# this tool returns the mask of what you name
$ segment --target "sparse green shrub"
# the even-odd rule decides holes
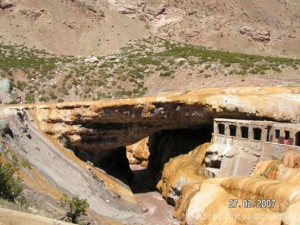
[[[205,74],[204,76],[205,78],[209,78],[213,76],[209,74]]]
[[[8,103],[9,104],[17,104],[19,103],[15,100],[13,100]]]
[[[86,210],[89,206],[89,205],[86,199],[81,199],[77,196],[70,198],[68,195],[64,194],[62,198],[60,200],[61,206],[66,208],[67,210],[66,216],[68,221],[73,223],[76,224],[78,223],[78,218],[82,215],[86,215]]]
[[[25,97],[25,102],[28,103],[33,103],[34,101],[34,95],[30,93],[27,93]]]
[[[161,72],[160,75],[160,77],[168,77],[173,76],[171,75],[175,72],[173,71],[164,71],[166,72]]]
[[[206,65],[205,66],[205,70],[209,69],[211,66],[210,64]]]
[[[18,169],[18,167],[13,163],[9,162],[5,162],[2,160],[0,160],[0,195],[1,197],[10,201],[15,201],[22,191],[23,190],[22,185],[19,179],[15,179],[13,176]]]
[[[37,99],[41,102],[45,102],[49,101],[49,98],[46,96],[42,96]]]
[[[52,92],[50,92],[50,98],[53,100],[57,99],[57,96]]]
[[[118,67],[115,71],[116,73],[120,75],[121,74],[122,74],[126,72],[126,68],[123,66]]]
[[[66,87],[62,87],[60,90],[63,96],[64,95],[69,95],[68,91]],[[71,89],[72,85],[70,88],[68,87],[70,89]]]
[[[137,62],[143,65],[149,65],[147,64],[153,65],[157,65],[158,67],[161,63],[161,61],[156,59],[154,59],[151,57],[144,57],[146,58],[141,58],[137,60]]]
[[[272,67],[272,71],[273,69],[274,71],[279,73],[282,72],[280,68],[276,67]]]
[[[165,65],[162,65],[158,67],[157,66],[156,71],[163,71],[161,70],[165,71],[168,71],[169,69],[169,67]]]

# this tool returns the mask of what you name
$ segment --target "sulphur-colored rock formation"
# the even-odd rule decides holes
[[[129,161],[130,164],[141,164],[141,166],[146,167],[147,167],[149,156],[150,155],[148,145],[148,137],[126,147],[127,153],[127,157]]]
[[[11,132],[5,133],[3,137],[6,144],[23,158],[29,161],[47,181],[47,188],[59,193],[66,192],[71,195],[78,195],[89,200],[91,211],[113,221],[127,221],[131,224],[140,223],[144,220],[128,187],[93,166],[105,165],[117,172],[122,171],[121,177],[130,178],[130,173],[125,147],[149,136],[149,165],[158,170],[170,158],[182,153],[178,149],[191,139],[182,139],[182,134],[187,131],[187,137],[198,139],[211,131],[214,118],[250,119],[288,122],[293,123],[299,122],[300,102],[300,88],[265,87],[267,88],[214,88],[182,93],[164,94],[154,97],[106,101],[12,106],[1,107],[0,119],[8,120]],[[279,221],[299,221],[295,216],[290,216],[298,207],[299,184],[296,178],[298,161],[297,156],[286,156],[282,160],[273,162],[284,166],[259,164],[254,174],[267,174],[266,176],[252,177],[205,179],[209,174],[204,165],[208,145],[203,145],[187,155],[171,160],[165,167],[162,180],[157,186],[169,202],[176,204],[176,216],[189,224],[247,224],[245,219],[234,218],[241,213],[246,216],[261,215],[287,215],[287,218],[275,218]],[[238,208],[228,209],[228,199],[272,199],[278,203],[274,209]],[[264,219],[251,218],[252,224],[264,223]],[[218,209],[226,219],[212,217]],[[171,151],[176,147],[176,155]],[[74,155],[90,163],[83,162]],[[46,134],[41,135],[40,130]]]
[[[280,158],[282,159],[260,162],[257,166],[251,177],[236,177],[205,179],[204,169],[200,170],[203,159],[203,154],[209,145],[202,145],[200,151],[196,149],[188,155],[180,156],[171,160],[164,168],[162,179],[158,185],[164,197],[168,198],[173,191],[177,190],[177,197],[172,196],[176,204],[176,211],[173,215],[184,222],[183,223],[188,225],[213,224],[291,224],[296,225],[300,223],[300,215],[296,212],[300,210],[300,154],[292,151],[289,151]],[[182,159],[186,158],[185,162],[198,157],[202,159],[199,164],[190,163],[190,169],[184,165],[179,167],[178,165],[182,164]],[[190,171],[194,171],[195,178],[191,181]],[[177,188],[178,184],[182,179],[185,186],[181,184],[180,189]]]
[[[166,94],[155,97],[106,101],[70,103],[63,103],[47,105],[39,105],[32,107],[33,111],[37,117],[39,125],[42,131],[58,140],[65,146],[72,149],[84,158],[96,162],[102,159],[105,154],[103,150],[108,150],[132,144],[161,130],[188,128],[192,128],[212,124],[213,118],[218,117],[230,118],[257,119],[265,119],[294,122],[299,120],[300,104],[300,88],[289,88],[273,87],[259,88],[255,88],[228,88],[224,89],[218,88],[206,89],[181,93]],[[286,105],[290,106],[288,108],[284,107]]]
[[[205,144],[198,147],[194,150],[187,154],[181,155],[177,157],[172,159],[167,163],[165,164],[161,179],[157,185],[158,190],[162,193],[163,197],[168,201],[173,204],[177,201],[179,197],[183,187],[188,184],[201,183],[205,179],[204,170],[203,164],[205,156],[205,151],[209,144]]]

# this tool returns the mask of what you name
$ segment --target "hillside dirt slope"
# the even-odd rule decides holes
[[[130,40],[140,38],[147,34],[143,22],[131,19],[124,15],[118,13],[107,8],[105,2],[100,1],[96,4],[83,1],[55,0],[48,1],[28,0],[21,1],[9,0],[13,5],[9,8],[0,10],[0,42],[22,44],[28,47],[34,47],[40,49],[45,49],[49,52],[56,54],[77,55],[105,55],[116,51]]]
[[[170,0],[151,0],[147,1],[139,0],[78,0],[74,1],[66,0],[41,1],[33,0],[18,1],[14,0],[2,0],[11,4],[1,8],[0,21],[2,25],[0,29],[1,41],[35,46],[58,54],[93,55],[101,55],[114,52],[130,40],[143,37],[147,33],[146,26],[152,35],[156,35],[167,39],[236,52],[252,53],[266,55],[299,56],[300,50],[299,40],[300,34],[299,20],[300,22],[300,3],[296,0],[279,0],[275,1],[261,0],[248,1],[240,0],[223,0],[219,1],[213,0],[186,1]]]
[[[19,212],[1,208],[0,211],[0,225],[25,225],[23,224],[30,225],[42,225],[40,224],[47,225],[54,225],[52,224],[59,225],[71,225],[71,223],[64,222],[39,216],[34,215],[26,213]]]

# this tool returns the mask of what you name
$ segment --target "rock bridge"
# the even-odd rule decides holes
[[[118,149],[131,144],[145,137],[150,136],[149,146],[150,152],[149,166],[159,168],[171,157],[183,153],[204,142],[210,141],[213,128],[213,118],[222,118],[252,120],[266,120],[293,123],[299,123],[300,105],[300,88],[266,87],[252,87],[244,88],[213,88],[181,93],[167,93],[154,97],[146,97],[140,98],[90,102],[62,103],[54,104],[27,106],[31,114],[35,116],[41,130],[56,139],[65,146],[73,150],[79,157],[97,164],[107,156],[111,150]],[[178,150],[172,150],[168,146],[172,146]]]

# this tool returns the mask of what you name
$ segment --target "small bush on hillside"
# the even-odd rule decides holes
[[[0,161],[0,197],[6,199],[10,201],[15,201],[18,196],[19,196],[23,189],[20,180],[16,179],[14,179],[13,175],[18,169],[18,168],[15,164],[8,162],[4,163],[1,159]]]
[[[82,215],[86,215],[86,210],[89,206],[89,205],[86,199],[81,199],[77,196],[71,198],[65,194],[64,194],[60,201],[62,207],[68,208],[67,209],[67,211],[66,216],[68,221],[73,223],[77,224],[78,220],[78,218]]]

